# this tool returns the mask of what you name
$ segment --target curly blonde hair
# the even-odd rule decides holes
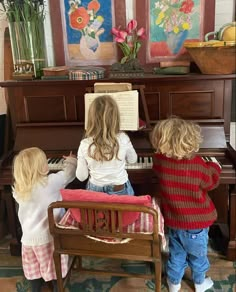
[[[118,159],[119,144],[117,139],[117,135],[120,131],[120,115],[117,103],[111,96],[107,95],[102,95],[104,96],[97,97],[91,104],[89,108],[88,115],[88,119],[86,132],[85,137],[92,137],[93,141],[89,147],[88,152],[89,156],[97,161],[110,161],[115,157]]]
[[[39,183],[45,183],[47,178],[48,170],[48,165],[46,156],[44,152],[40,149],[36,147],[31,147],[33,148],[28,148],[23,150],[19,152],[19,154],[15,156],[13,164],[13,176],[14,180],[13,189],[19,199],[26,200],[30,199],[31,193],[33,186]]]
[[[201,130],[200,126],[195,123],[176,117],[171,117],[171,118],[157,122],[151,134],[151,142],[156,152],[172,158],[179,159],[187,158],[188,159],[192,157],[199,150],[200,144],[202,141]]]

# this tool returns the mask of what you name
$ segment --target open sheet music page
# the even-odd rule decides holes
[[[138,130],[139,125],[138,124],[139,120],[138,101],[138,95],[139,95],[137,90],[133,90],[129,91],[117,92],[109,93],[109,95],[117,102],[120,113],[121,125],[121,130],[128,130],[133,131]],[[106,93],[86,93],[85,96],[85,128],[86,130],[87,123],[87,119],[89,107],[92,102],[96,97],[104,95]]]
[[[201,133],[203,137],[203,140],[200,146],[200,148],[205,149],[203,148],[218,149],[226,149],[227,147],[224,129],[223,125],[221,126],[201,126]]]
[[[94,92],[97,93],[102,93],[100,92],[107,93],[116,92],[127,91],[132,90],[132,84],[130,83],[120,83],[104,82],[94,83]]]

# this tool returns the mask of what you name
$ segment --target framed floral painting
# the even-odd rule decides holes
[[[117,61],[117,48],[113,41],[113,37],[111,33],[112,27],[126,24],[125,5],[125,0],[118,0],[120,1],[111,0],[49,0],[50,10],[54,50],[56,66],[65,65],[71,66],[76,65],[109,65]]]
[[[140,51],[139,57],[143,64],[153,63],[157,63],[161,61],[169,61],[191,59],[183,45],[185,41],[203,41],[206,33],[214,30],[215,0],[145,0],[143,1],[136,1],[136,17],[140,25],[145,27],[147,31],[147,38]],[[146,18],[142,17],[145,10]]]

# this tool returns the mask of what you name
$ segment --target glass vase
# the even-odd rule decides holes
[[[46,55],[45,40],[44,25],[42,20],[35,19],[34,21],[22,22],[9,22],[9,28],[12,53],[14,67],[13,78],[16,79],[27,79],[40,78],[42,75],[42,68],[47,67],[47,60]]]

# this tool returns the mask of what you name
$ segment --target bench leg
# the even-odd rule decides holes
[[[61,255],[58,253],[54,252],[54,255],[53,253],[55,267],[57,278],[58,292],[62,292],[64,291],[63,284],[62,272],[61,265]]]
[[[162,273],[161,268],[161,262],[160,260],[156,260],[155,262],[154,260],[155,276],[155,292],[161,292],[161,271]]]

